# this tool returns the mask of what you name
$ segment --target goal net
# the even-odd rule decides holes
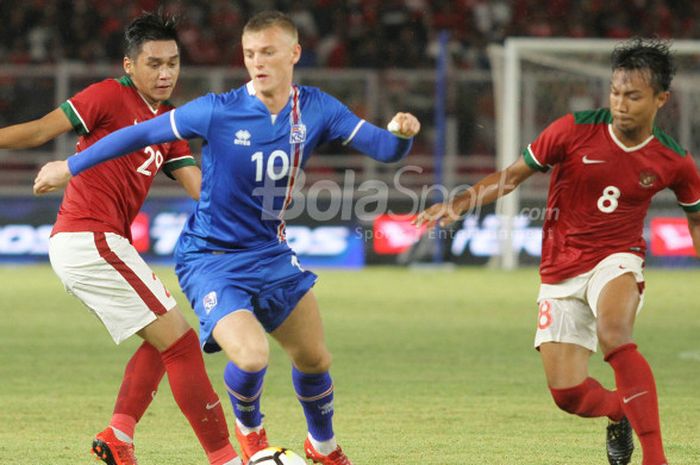
[[[497,125],[497,168],[502,169],[516,161],[523,149],[552,121],[568,112],[607,107],[611,74],[610,53],[619,41],[595,39],[564,39],[508,38],[503,46],[493,45],[489,49],[494,87]],[[656,124],[697,157],[700,153],[700,80],[697,76],[700,65],[700,41],[674,41],[672,45],[678,68],[671,89],[671,100],[658,112]],[[512,193],[499,200],[496,210],[501,220],[499,266],[504,269],[515,269],[519,262],[519,248],[513,243],[514,227],[524,210],[532,213],[533,204],[544,209],[549,175],[536,174]]]

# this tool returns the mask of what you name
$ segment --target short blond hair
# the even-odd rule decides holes
[[[290,17],[280,11],[272,10],[267,10],[258,13],[251,17],[245,25],[243,29],[243,34],[250,32],[256,32],[276,26],[289,33],[293,38],[296,43],[298,40],[298,31],[296,26]]]

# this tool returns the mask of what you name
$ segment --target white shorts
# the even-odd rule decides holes
[[[600,262],[590,271],[556,284],[541,284],[537,301],[539,307],[536,335],[534,345],[536,349],[544,342],[560,342],[576,344],[595,352],[598,344],[596,325],[598,299],[604,287],[612,280],[626,273],[633,273],[639,286],[640,296],[637,312],[641,310],[643,303],[643,287],[644,283],[643,270],[644,260],[638,256],[628,253],[617,253],[609,256]]]
[[[117,344],[139,331],[158,317],[176,306],[175,300],[127,239],[114,233],[88,232],[57,233],[49,239],[49,256],[52,267],[62,282],[67,292],[75,296],[89,308],[105,326]]]

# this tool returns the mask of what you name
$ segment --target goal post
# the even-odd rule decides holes
[[[496,168],[502,170],[516,161],[525,147],[553,120],[569,112],[607,106],[611,72],[610,53],[621,40],[548,38],[508,38],[503,46],[493,45],[489,47],[496,112]],[[672,84],[672,99],[659,113],[657,123],[684,147],[697,154],[700,148],[700,80],[695,76],[700,68],[700,41],[680,40],[671,42],[671,48],[676,58],[678,69]],[[499,268],[510,270],[518,268],[518,248],[513,244],[515,219],[520,210],[523,196],[544,202],[547,182],[540,182],[532,186],[524,185],[497,201],[496,210],[501,220]]]

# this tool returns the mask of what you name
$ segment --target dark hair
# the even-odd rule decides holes
[[[290,17],[280,11],[270,10],[266,10],[258,13],[251,17],[244,27],[243,33],[260,31],[271,27],[276,26],[290,33],[296,40],[298,37],[297,27]]]
[[[133,59],[137,57],[141,50],[144,43],[150,41],[164,41],[173,40],[177,42],[177,18],[163,13],[161,9],[156,12],[145,12],[131,22],[127,27],[125,33],[125,55]]]
[[[676,71],[673,54],[670,50],[670,42],[654,38],[650,39],[646,38],[635,37],[616,46],[611,55],[612,70],[639,71],[649,71],[650,84],[656,93],[669,90],[671,82]]]

